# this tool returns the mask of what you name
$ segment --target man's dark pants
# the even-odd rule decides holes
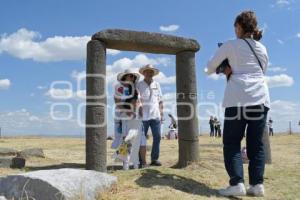
[[[149,119],[151,120],[143,121],[144,131],[146,136],[149,128],[149,127],[151,128],[153,139],[151,155],[151,161],[157,161],[159,158],[160,149],[161,131],[161,121],[158,119]]]

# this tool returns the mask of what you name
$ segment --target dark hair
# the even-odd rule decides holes
[[[135,83],[137,79],[137,77],[136,76],[132,74],[130,75],[133,75],[134,79],[133,78],[133,83]],[[121,79],[121,81],[125,81],[126,76],[130,74],[128,74],[124,75]]]
[[[257,23],[257,19],[255,13],[252,11],[244,11],[238,15],[235,20],[234,25],[235,27],[238,23],[240,25],[244,32],[244,34],[249,34],[253,35],[253,39],[257,40],[258,42],[262,37],[262,33],[263,31],[258,29]]]

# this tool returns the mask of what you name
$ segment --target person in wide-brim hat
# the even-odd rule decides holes
[[[139,74],[135,72],[131,69],[126,69],[125,71],[118,74],[117,76],[117,80],[120,82],[125,81],[126,76],[128,75],[132,75],[134,78],[134,82],[137,82],[139,80],[140,76]]]
[[[147,70],[152,71],[153,71],[153,76],[155,76],[159,74],[159,70],[152,65],[150,64],[148,64],[144,66],[139,69],[139,73],[143,75],[144,75],[145,71],[149,71]]]

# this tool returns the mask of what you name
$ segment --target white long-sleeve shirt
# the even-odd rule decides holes
[[[159,102],[162,101],[162,93],[161,88],[159,83],[155,81],[152,81],[150,85],[149,85],[143,80],[137,83],[137,89],[138,89],[142,105],[143,117],[143,121],[145,121],[153,119],[160,119],[161,117],[160,115]]]
[[[259,42],[252,39],[247,39],[247,40],[253,48],[261,63],[263,68],[263,72],[255,56],[248,45],[244,40],[240,39],[236,39],[225,42],[217,51],[210,61],[209,61],[205,70],[207,74],[211,74],[215,72],[217,67],[219,66],[224,59],[228,59],[232,70],[232,74],[226,86],[223,102],[223,107],[236,107],[256,105],[264,104],[266,107],[270,108],[270,102],[269,91],[264,75],[266,71],[268,64],[268,56],[267,51],[264,45]]]

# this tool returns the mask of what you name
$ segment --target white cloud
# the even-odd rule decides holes
[[[293,77],[289,76],[285,74],[279,74],[281,75],[270,76],[266,76],[265,78],[269,87],[271,88],[280,87],[289,87],[293,85],[294,84],[294,80]]]
[[[7,112],[0,112],[0,118],[2,129],[2,134],[5,135],[28,135],[26,134],[33,135],[37,134],[40,135],[62,135],[66,134],[71,135],[78,135],[84,133],[84,129],[78,125],[77,121],[73,118],[77,117],[72,115],[73,119],[67,120],[56,120],[52,117],[51,117],[50,113],[42,113],[39,115],[34,114],[27,110],[23,108],[23,109]],[[71,113],[67,112],[63,112],[58,106],[53,113],[55,116],[60,115],[67,116]]]
[[[278,39],[277,38],[277,42],[280,44],[284,44],[284,42],[282,40]]]
[[[42,90],[46,89],[48,87],[46,86],[37,86],[37,89]]]
[[[298,125],[299,121],[300,109],[300,105],[299,103],[285,100],[275,100],[271,102],[271,108],[269,113],[268,116],[272,118],[274,122],[274,128],[275,132],[285,132],[289,131],[289,123],[291,122],[292,127],[292,131],[297,132],[295,131],[299,132],[300,130],[300,126]]]
[[[210,75],[209,74],[208,78],[214,80],[219,80],[221,76],[217,74],[214,73]]]
[[[175,92],[169,92],[171,93],[167,93],[163,94],[163,100],[166,101],[176,101],[177,93]]]
[[[10,87],[11,83],[9,79],[1,79],[0,82],[0,91],[2,89],[3,90],[8,89]]]
[[[69,99],[73,98],[73,93],[71,89],[62,89],[56,88],[52,88],[48,90],[45,94],[46,96],[50,96],[53,99]]]
[[[116,84],[117,82],[117,74],[122,72],[126,69],[130,68],[134,71],[138,73],[140,67],[141,67],[147,64],[151,64],[158,67],[158,68],[162,66],[167,66],[171,63],[170,58],[166,57],[150,58],[148,57],[144,54],[138,54],[132,59],[126,57],[119,59],[115,61],[110,65],[107,65],[106,78],[107,83],[110,84]],[[162,72],[160,72],[160,74],[154,78],[162,84],[171,84],[175,83],[175,76],[172,76],[168,77]],[[84,71],[79,72],[75,70],[71,73],[71,77],[75,79],[82,78],[86,76],[86,72]],[[143,78],[142,74],[140,80]]]
[[[300,33],[298,33],[297,32],[296,37],[300,38]]]
[[[223,81],[225,79],[225,75],[221,74],[218,74],[214,73],[212,74],[208,76],[207,75],[208,79],[216,80],[214,81],[222,79]]]
[[[268,71],[275,72],[283,72],[287,71],[287,68],[277,67],[270,67],[269,66]]]
[[[178,25],[173,25],[175,24],[171,25],[165,26],[160,26],[160,31],[169,32],[173,32],[179,29],[180,26]]]
[[[107,54],[110,55],[114,55],[112,56],[119,54],[121,51],[113,49],[107,49]]]
[[[273,113],[284,115],[290,115],[296,112],[297,112],[297,107],[299,106],[295,103],[290,101],[280,100],[275,100],[271,102],[271,109]]]
[[[21,28],[16,32],[9,35],[3,34],[0,39],[0,53],[5,52],[15,57],[22,59],[32,59],[36,61],[45,62],[57,61],[68,60],[80,60],[85,59],[86,55],[86,43],[90,40],[91,36],[56,36],[47,38],[41,42],[41,34],[37,32]],[[111,55],[116,55],[121,51],[115,50],[108,50],[107,53]]]
[[[277,1],[273,4],[271,4],[271,7],[274,8],[279,8],[284,9],[282,8],[289,10],[293,9],[293,5],[291,4],[295,3],[295,0],[275,0]]]
[[[171,76],[167,77],[163,72],[160,72],[157,76],[153,77],[155,78],[153,79],[161,84],[166,84],[164,85],[171,84],[175,84],[176,82],[176,76]]]
[[[281,6],[286,6],[291,4],[291,1],[287,0],[277,0],[276,3],[276,5]]]
[[[263,34],[266,34],[266,32],[268,28],[268,24],[266,23],[264,23],[262,27]]]

